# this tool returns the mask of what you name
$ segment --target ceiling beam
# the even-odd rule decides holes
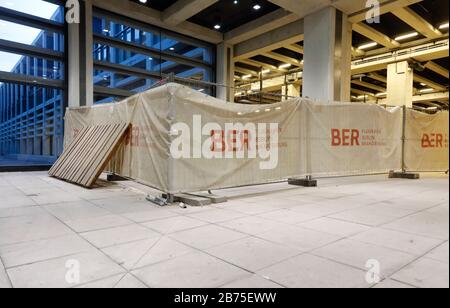
[[[365,91],[357,89],[352,88],[351,91],[351,92],[356,94],[359,95],[364,95],[375,96],[375,94],[371,92],[367,91]]]
[[[375,85],[373,84],[358,80],[352,80],[352,84],[358,85],[366,88],[380,92],[386,92],[386,89],[380,86]]]
[[[278,9],[278,10],[251,21],[239,27],[228,32],[224,34],[224,39],[226,43],[234,45],[245,41],[273,30],[284,26],[301,19],[296,15],[283,9]]]
[[[304,40],[304,25],[303,20],[299,20],[279,28],[273,30],[236,45],[234,49],[235,61],[242,59],[247,59],[259,55],[264,52],[269,52],[288,45],[297,43]]]
[[[268,0],[271,2],[297,15],[298,17],[303,18],[308,15],[328,6],[333,2],[329,0],[305,0],[301,1],[295,0]]]
[[[423,77],[418,75],[415,72],[413,77],[414,81],[425,84],[431,88],[441,91],[445,91],[446,89],[447,88],[443,86],[438,83],[435,82]]]
[[[425,66],[426,68],[446,78],[449,78],[449,70],[439,65],[432,61],[430,61],[425,64]]]
[[[397,42],[392,39],[386,35],[363,23],[353,23],[352,27],[354,31],[359,33],[364,36],[381,45],[390,48],[396,48],[400,46],[400,43]]]
[[[263,56],[274,59],[276,60],[287,64],[291,64],[295,66],[299,66],[301,67],[302,65],[300,60],[296,59],[286,56],[280,54],[275,52],[266,52],[261,54]]]
[[[380,14],[383,15],[397,9],[409,6],[423,1],[424,0],[389,0],[382,3],[380,5]],[[366,8],[362,10],[352,14],[349,17],[349,21],[353,23],[357,23],[366,20],[367,13],[373,8]]]
[[[235,66],[235,71],[241,73],[245,75],[248,75],[257,76],[258,78],[259,74],[255,71],[254,71],[237,66]]]
[[[376,73],[371,73],[367,76],[370,78],[387,84],[387,78],[383,76]]]
[[[217,0],[179,0],[165,10],[162,14],[162,21],[172,26],[176,26],[209,7],[219,1]]]
[[[288,49],[292,51],[300,54],[304,54],[304,50],[303,46],[301,46],[297,44],[288,44],[283,47],[286,49]]]
[[[449,97],[449,92],[447,91],[443,91],[443,92],[418,95],[413,96],[413,103],[419,103],[437,101],[447,101],[448,103]],[[387,98],[379,100],[380,105],[382,103],[387,103]]]
[[[401,8],[392,11],[393,14],[409,25],[418,32],[430,39],[435,39],[441,37],[442,33],[427,21],[414,11],[409,8],[405,7]]]
[[[363,59],[356,60],[352,62],[352,73],[353,75],[378,71],[386,69],[388,64],[397,62],[414,60],[420,62],[425,62],[448,57],[449,47],[449,39],[421,45],[411,48],[407,48],[392,52],[381,54],[371,57],[367,57]]]
[[[238,62],[240,62],[254,67],[268,69],[282,73],[286,73],[288,71],[286,70],[280,69],[277,67],[273,65],[268,64],[263,62],[258,61],[249,59],[242,59]]]

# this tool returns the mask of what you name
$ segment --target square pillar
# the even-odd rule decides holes
[[[390,64],[389,63],[387,71],[387,104],[394,106],[405,106],[411,108],[413,107],[413,70],[409,67],[409,63],[406,61]]]
[[[348,18],[345,14],[333,7],[328,7],[305,17],[304,26],[305,30],[304,55],[303,90],[303,97],[307,97],[315,100],[324,101],[350,101],[351,67],[351,51],[352,29]]]
[[[234,50],[233,45],[222,43],[217,46],[217,56],[216,83],[224,86],[218,86],[216,92],[216,97],[222,100],[230,102],[234,102]]]
[[[68,23],[68,48],[67,52],[68,56],[68,107],[90,106],[93,105],[93,24],[92,0],[79,1],[80,7],[80,23]]]

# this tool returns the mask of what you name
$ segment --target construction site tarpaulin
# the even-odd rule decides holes
[[[151,186],[168,193],[188,192],[267,183],[284,180],[293,177],[358,175],[380,173],[402,169],[403,121],[402,107],[388,109],[375,105],[363,104],[321,103],[299,98],[272,105],[249,105],[228,103],[181,85],[171,83],[131,97],[119,103],[80,108],[69,108],[66,114],[65,141],[67,145],[76,133],[86,126],[126,122],[132,125],[131,134],[122,145],[108,167],[109,171]],[[406,117],[406,164],[410,170],[442,170],[448,168],[448,112],[432,116],[410,111]]]
[[[406,114],[405,131],[405,166],[407,171],[447,171],[449,168],[449,151],[448,147],[449,119],[449,115],[448,111],[439,112],[435,114],[428,114],[412,110],[407,110]]]
[[[170,193],[215,189],[235,186],[267,183],[305,174],[304,160],[302,155],[300,115],[301,99],[268,106],[230,104],[180,85],[169,84],[132,97],[119,103],[100,105],[89,108],[69,108],[66,114],[66,145],[70,142],[74,136],[83,126],[121,121],[129,121],[132,125],[132,134],[113,159],[108,170]]]
[[[402,111],[400,107],[388,110],[380,106],[364,104],[327,103],[327,104],[305,102],[304,121],[308,122],[307,126],[306,140],[308,151],[308,173],[315,176],[336,176],[384,173],[401,168],[402,144]]]

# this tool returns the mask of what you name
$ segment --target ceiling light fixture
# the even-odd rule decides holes
[[[256,10],[260,10],[262,7],[259,3],[255,3],[253,6],[253,9]]]
[[[400,41],[415,37],[416,37],[420,34],[417,32],[413,32],[411,33],[399,36],[395,38],[395,41]]]
[[[284,64],[283,64],[279,66],[279,69],[287,69],[291,67],[292,65],[288,63]]]
[[[426,88],[419,91],[421,93],[429,93],[434,92],[434,89],[430,88]]]
[[[372,48],[378,45],[379,44],[375,42],[371,42],[371,43],[364,44],[358,47],[358,50],[364,50]]]
[[[221,25],[220,24],[216,24],[214,27],[214,29],[219,30],[221,29]]]
[[[147,0],[139,0],[140,2],[141,3],[146,4],[147,2]]]
[[[250,75],[245,75],[241,77],[244,79],[249,79],[253,76],[249,74]]]
[[[449,22],[445,23],[439,26],[440,31],[441,30],[450,28],[449,27],[449,23],[447,23]]]

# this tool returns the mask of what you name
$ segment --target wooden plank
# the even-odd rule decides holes
[[[54,177],[89,188],[93,186],[98,178],[106,167],[129,133],[130,123],[117,123],[119,124],[98,125],[83,128],[80,132],[67,147],[59,159],[49,171],[50,176]]]

